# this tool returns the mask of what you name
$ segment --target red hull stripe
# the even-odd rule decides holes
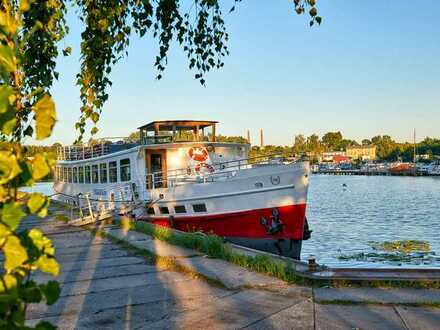
[[[157,217],[145,215],[138,218],[146,220],[155,224],[169,227],[172,226],[178,230],[187,231],[202,231],[208,233],[213,233],[219,236],[226,237],[272,238],[298,239],[302,239],[303,233],[306,204],[296,204],[287,206],[277,207],[279,214],[279,218],[283,224],[282,230],[275,234],[268,234],[265,227],[260,222],[262,216],[270,221],[272,214],[272,208],[236,212],[230,213],[210,215],[190,216],[185,216],[173,215],[171,219],[163,217]]]

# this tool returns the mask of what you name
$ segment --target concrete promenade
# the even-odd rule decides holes
[[[29,218],[23,223],[26,228],[37,226],[50,236],[56,247],[56,255],[62,271],[57,279],[62,285],[61,297],[55,304],[49,307],[43,304],[30,306],[27,315],[28,324],[35,324],[42,319],[50,321],[62,329],[311,329],[440,329],[440,307],[411,307],[407,306],[428,302],[440,305],[440,290],[346,288],[314,288],[289,285],[279,280],[243,269],[220,260],[208,258],[197,252],[166,244],[139,233],[127,232],[111,226],[104,229],[110,235],[122,239],[139,248],[148,250],[162,256],[175,257],[176,263],[216,281],[207,281],[200,276],[164,268],[148,262],[109,240],[95,236],[89,230],[73,227],[51,217],[45,219]],[[45,274],[35,274],[34,279],[41,282],[50,278]]]

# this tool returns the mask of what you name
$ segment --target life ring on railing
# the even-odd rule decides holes
[[[215,172],[215,168],[211,165],[206,163],[198,163],[194,168],[197,173],[199,173],[201,172],[203,168],[206,168],[210,174]]]
[[[198,162],[204,162],[209,158],[209,154],[206,148],[194,147],[189,149],[188,154],[191,159]]]

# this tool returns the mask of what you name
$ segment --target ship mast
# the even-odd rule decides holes
[[[414,128],[413,138],[414,148],[413,163],[416,163],[417,148],[416,145],[416,129]]]

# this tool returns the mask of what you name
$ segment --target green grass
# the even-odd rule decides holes
[[[371,301],[367,300],[361,301],[346,300],[340,299],[336,299],[332,300],[320,300],[315,302],[323,305],[369,305],[392,306],[396,306],[419,307],[436,307],[436,308],[440,307],[440,303],[436,302],[429,301],[417,302],[395,302],[391,303],[376,301]]]
[[[254,271],[276,277],[288,283],[305,284],[308,280],[301,276],[286,262],[280,260],[276,260],[264,255],[252,256],[243,255],[236,252],[228,246],[224,244],[223,239],[217,236],[200,233],[178,233],[165,227],[157,226],[147,223],[138,221],[129,223],[130,229],[149,235],[156,239],[172,244],[195,250],[205,254],[210,257],[224,260],[248,269]],[[121,226],[127,226],[122,219]]]

